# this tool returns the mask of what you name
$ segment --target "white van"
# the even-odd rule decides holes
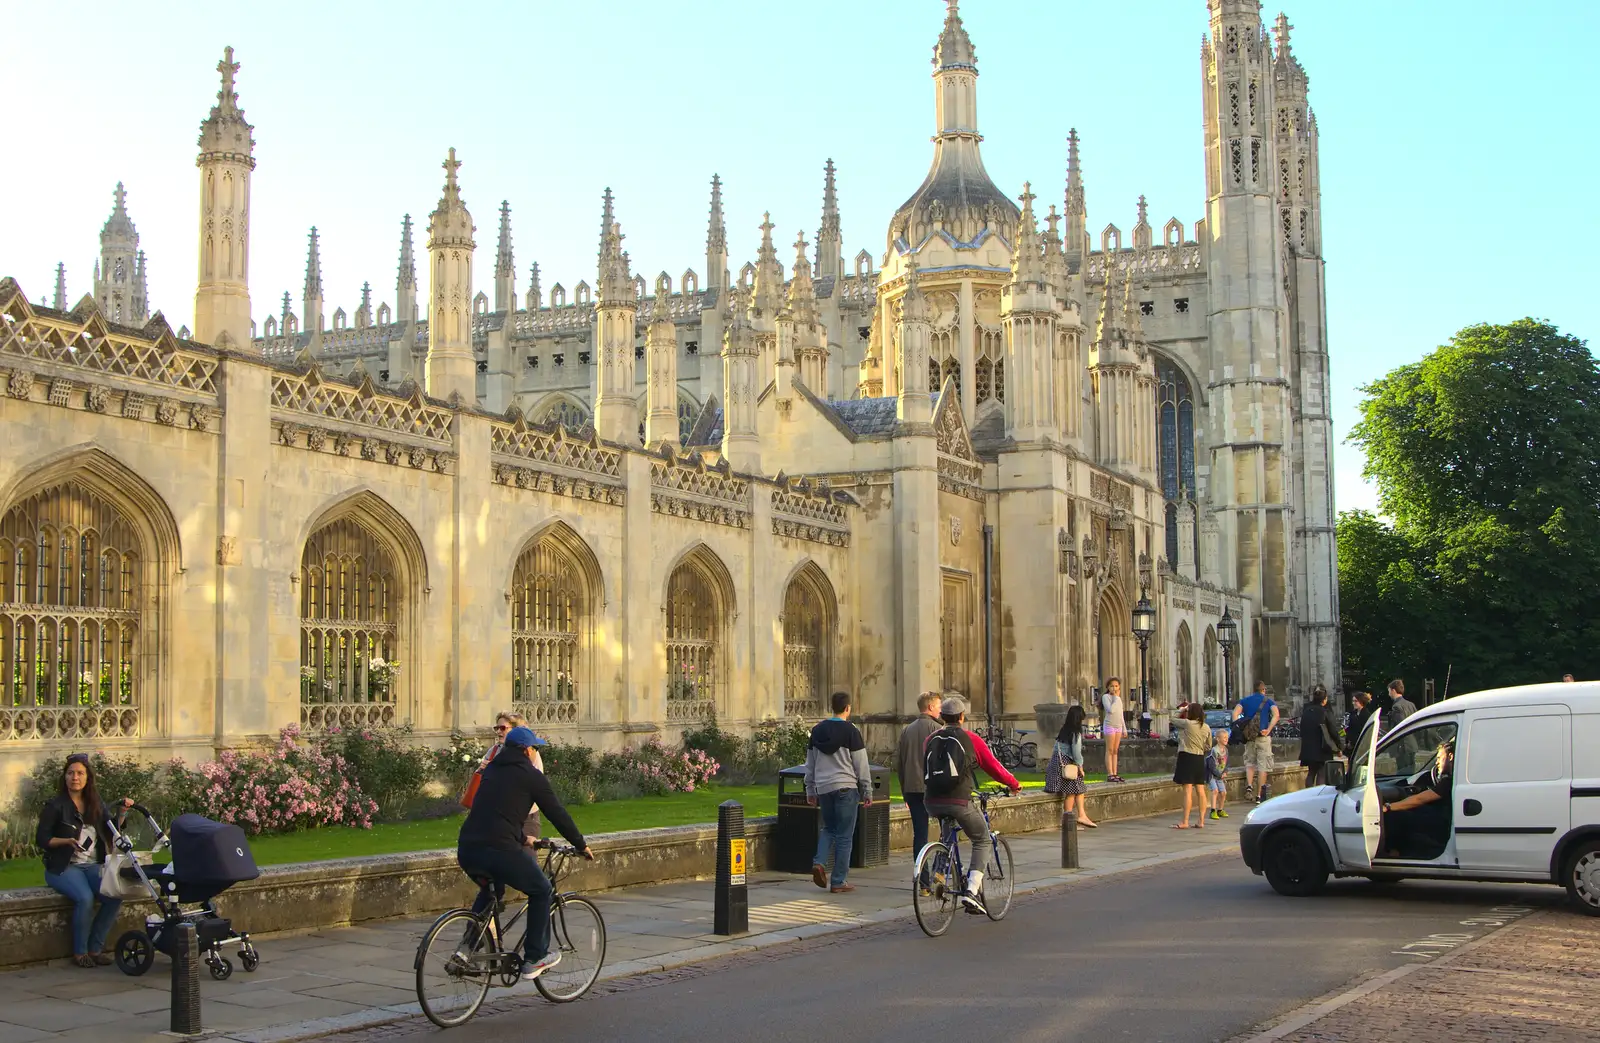
[[[1376,715],[1358,740],[1357,753],[1340,785],[1324,785],[1279,796],[1253,808],[1240,832],[1244,862],[1282,895],[1307,896],[1320,892],[1329,876],[1361,876],[1379,880],[1420,878],[1549,883],[1565,886],[1579,910],[1600,917],[1600,683],[1528,685],[1454,697],[1421,710],[1381,736]],[[1419,809],[1385,809],[1426,789],[1435,794]]]

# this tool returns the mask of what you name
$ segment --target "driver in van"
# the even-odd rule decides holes
[[[1449,739],[1438,747],[1425,787],[1402,799],[1382,804],[1386,849],[1381,857],[1426,859],[1437,857],[1448,843],[1451,826],[1451,801],[1455,747],[1455,739]]]

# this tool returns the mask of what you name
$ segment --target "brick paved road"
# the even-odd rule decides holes
[[[1406,970],[1371,993],[1330,997],[1326,1003],[1343,1005],[1302,1025],[1318,1008],[1292,1014],[1275,1027],[1238,1036],[1235,1043],[1536,1043],[1594,1043],[1600,1033],[1600,919],[1583,917],[1562,909],[1536,913],[1474,943]]]

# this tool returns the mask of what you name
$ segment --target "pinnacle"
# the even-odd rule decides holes
[[[444,188],[446,198],[458,198],[460,193],[457,178],[457,172],[462,163],[456,157],[456,151],[453,146],[448,149],[448,156],[442,165],[446,172],[447,178]]]

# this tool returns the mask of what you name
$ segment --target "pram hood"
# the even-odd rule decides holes
[[[218,891],[229,884],[255,879],[260,875],[243,830],[233,824],[214,821],[196,814],[183,814],[173,819],[169,832],[172,853],[171,874],[180,884],[212,886]]]

